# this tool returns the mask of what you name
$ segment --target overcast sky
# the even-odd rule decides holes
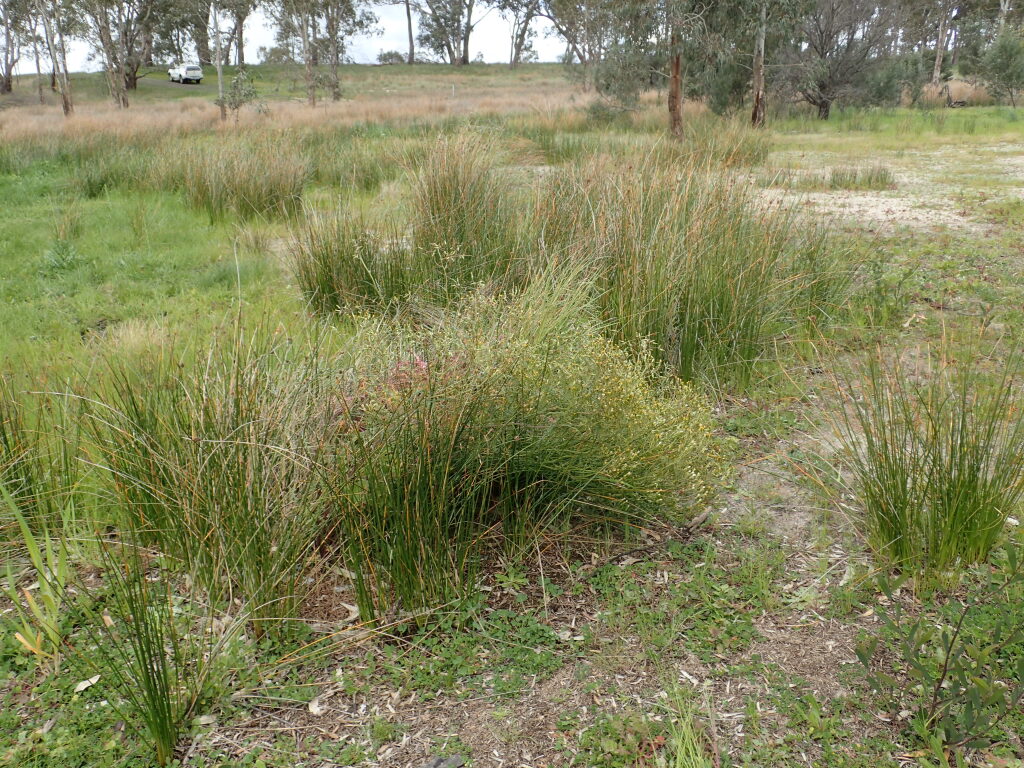
[[[396,50],[406,53],[408,48],[404,5],[378,5],[373,10],[379,18],[376,34],[360,35],[351,41],[349,51],[350,58],[359,63],[374,63],[380,51]],[[511,28],[498,12],[493,10],[483,15],[477,14],[478,23],[471,37],[471,57],[482,54],[486,62],[508,62]],[[273,45],[273,30],[263,13],[257,12],[248,19],[245,30],[246,36],[245,45],[247,62],[258,62],[258,48]],[[535,23],[537,31],[534,46],[542,61],[555,61],[564,52],[564,45],[555,37],[548,34],[551,24],[538,19]],[[94,60],[90,60],[89,46],[76,40],[69,52],[69,68],[74,71],[97,71],[101,66]],[[34,71],[34,65],[22,60],[21,69],[28,74],[27,66]]]

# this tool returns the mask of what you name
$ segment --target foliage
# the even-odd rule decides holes
[[[66,585],[71,571],[64,543],[50,533],[44,522],[38,535],[34,533],[26,518],[4,485],[0,482],[0,500],[17,522],[21,535],[21,540],[28,553],[35,589],[35,595],[32,588],[17,589],[18,577],[9,561],[7,565],[7,582],[5,593],[13,605],[17,617],[15,639],[35,656],[40,666],[46,663],[58,671],[61,662],[62,636],[61,629]]]
[[[254,105],[257,112],[266,112],[266,104],[260,100],[259,94],[252,80],[249,70],[243,66],[238,68],[236,74],[232,77],[229,87],[224,96],[224,104],[233,116],[237,124],[240,110],[247,105]]]
[[[1019,31],[1007,27],[996,38],[981,61],[981,74],[987,83],[990,90],[999,98],[1007,100],[1016,108],[1019,95],[1024,89],[1024,39]]]
[[[991,568],[983,568],[979,587],[952,601],[939,616],[905,610],[899,591],[907,577],[894,581],[882,576],[878,583],[889,604],[875,609],[883,624],[884,649],[900,664],[896,676],[882,672],[874,660],[883,641],[877,636],[863,641],[856,650],[872,687],[891,698],[895,709],[912,712],[911,726],[917,738],[940,754],[946,749],[975,749],[987,746],[999,737],[999,726],[1012,716],[1024,701],[1024,617],[1016,610],[1005,610],[1005,602],[1024,595],[1024,564],[1019,546],[1010,543]],[[970,631],[981,616],[985,623]]]
[[[362,615],[380,615],[395,598],[408,610],[445,603],[473,586],[479,558],[497,536],[512,553],[518,553],[541,533],[569,517],[627,530],[658,515],[684,519],[702,509],[714,491],[720,464],[705,402],[689,388],[660,378],[649,358],[636,362],[603,338],[578,295],[535,286],[511,303],[478,297],[448,318],[433,334],[405,339],[385,336],[373,344],[387,351],[382,360],[341,393],[337,431],[347,459],[333,476],[340,537],[347,549],[348,568],[356,573]]]
[[[382,51],[377,54],[377,63],[382,65],[407,64],[407,55],[397,50]]]
[[[949,569],[983,561],[997,540],[1009,515],[1017,508],[1024,490],[1024,426],[1012,387],[1021,370],[1019,353],[1012,349],[1004,359],[969,353],[966,362],[953,359],[949,348],[941,349],[936,360],[926,347],[914,365],[898,359],[887,362],[882,351],[870,356],[858,376],[842,385],[845,407],[838,428],[855,481],[855,493],[870,544],[882,561],[913,574],[938,575]],[[990,374],[987,365],[998,366]]]
[[[635,712],[620,715],[606,715],[585,731],[580,740],[581,750],[574,765],[584,765],[596,768],[625,768],[636,765],[651,764],[663,748],[665,741],[665,725]]]

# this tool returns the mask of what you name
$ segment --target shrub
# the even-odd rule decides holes
[[[898,359],[887,363],[881,352],[869,358],[859,374],[842,385],[845,407],[838,427],[855,483],[854,489],[871,546],[882,561],[912,573],[939,574],[951,568],[983,561],[1001,534],[1007,518],[1019,505],[1024,488],[1024,422],[1011,386],[1022,371],[1019,354],[1013,350],[1006,361],[994,361],[1002,373],[991,373],[985,368],[994,362],[980,355],[963,363],[950,358],[944,349],[937,356],[926,350],[918,363],[911,365]]]
[[[490,539],[499,538],[514,551],[568,516],[627,529],[660,514],[684,519],[707,503],[720,468],[707,404],[691,388],[660,378],[650,357],[636,362],[603,337],[578,297],[536,286],[511,303],[477,296],[433,333],[385,339],[373,344],[391,351],[344,389],[338,410],[339,467],[332,480],[351,571],[356,572],[362,615],[377,615],[396,599],[407,611],[448,600],[473,586],[476,566]]]
[[[1024,565],[1019,548],[1011,543],[991,568],[984,568],[980,580],[937,609],[919,613],[905,609],[898,594],[901,580],[880,579],[880,587],[891,607],[879,606],[877,612],[883,626],[880,636],[867,638],[857,645],[857,655],[873,688],[890,698],[894,710],[910,712],[913,735],[938,755],[951,750],[982,749],[1000,738],[1000,725],[1010,723],[1024,701],[1024,615],[1019,608],[1024,591]],[[897,668],[887,673],[877,657],[895,660]],[[886,653],[876,653],[881,645]]]
[[[1019,95],[1024,89],[1024,38],[1019,31],[1006,27],[999,34],[985,55],[982,61],[982,74],[987,82],[989,90],[998,98],[1008,100],[1015,109]]]

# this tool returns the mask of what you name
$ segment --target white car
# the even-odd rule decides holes
[[[187,83],[192,82],[197,84],[201,83],[203,76],[203,69],[198,65],[176,65],[168,69],[168,75],[171,82]]]

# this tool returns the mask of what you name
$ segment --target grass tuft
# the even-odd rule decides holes
[[[915,361],[887,360],[881,351],[867,360],[860,374],[843,385],[845,408],[839,430],[855,482],[855,491],[869,542],[882,561],[911,573],[939,577],[948,570],[984,561],[1003,532],[1007,518],[1018,509],[1024,489],[1024,420],[1013,386],[1024,370],[1016,348],[1002,358],[970,354],[965,360],[955,359],[945,347],[936,351],[924,349]]]

